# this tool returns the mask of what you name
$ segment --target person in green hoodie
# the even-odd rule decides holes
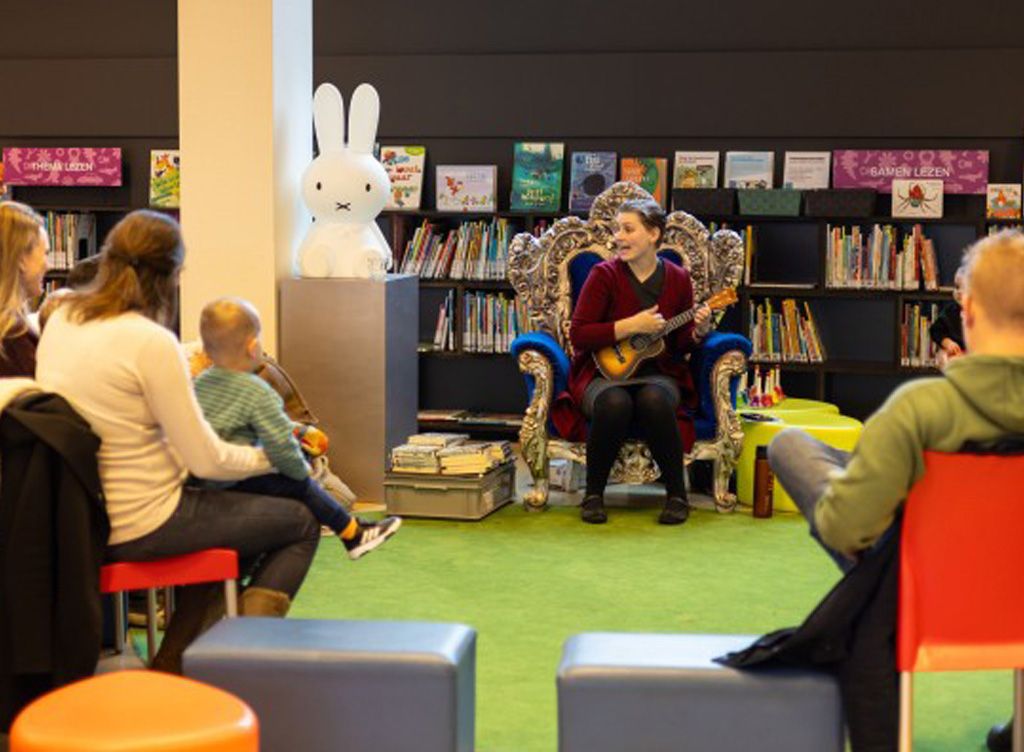
[[[1018,231],[1004,231],[976,242],[967,252],[962,316],[968,355],[950,361],[941,376],[918,379],[900,386],[868,420],[852,454],[829,447],[798,429],[786,429],[778,434],[768,448],[769,463],[779,480],[810,523],[811,533],[845,571],[863,551],[875,545],[889,530],[912,485],[924,474],[923,450],[957,452],[967,441],[984,445],[1011,436],[1024,436],[1024,234]],[[1010,736],[1002,727],[989,736],[990,750],[1010,749],[999,744]]]

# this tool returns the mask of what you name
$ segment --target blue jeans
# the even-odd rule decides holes
[[[338,535],[349,525],[351,518],[347,512],[331,494],[322,488],[320,484],[308,477],[302,480],[296,480],[279,473],[273,473],[243,480],[231,486],[230,490],[299,500],[310,510],[318,522],[331,528]]]
[[[185,487],[176,510],[164,524],[144,537],[107,547],[107,561],[146,561],[195,552],[216,546],[238,550],[241,577],[250,576],[249,585],[282,592],[293,598],[298,591],[311,564],[320,538],[319,526],[306,507],[291,500],[232,491]]]
[[[809,523],[810,533],[844,572],[852,568],[854,562],[826,545],[821,538],[814,521],[814,508],[829,484],[831,474],[846,467],[851,453],[828,446],[798,428],[786,428],[774,437],[768,448],[768,460],[774,474]]]

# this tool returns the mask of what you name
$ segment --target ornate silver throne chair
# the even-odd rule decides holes
[[[613,256],[613,226],[618,207],[626,199],[651,198],[641,187],[627,181],[610,186],[595,200],[588,219],[570,216],[558,220],[539,237],[520,232],[512,241],[509,254],[509,278],[520,300],[526,304],[527,332],[512,342],[512,352],[526,378],[529,400],[520,435],[521,451],[533,477],[533,487],[524,498],[528,508],[541,509],[547,504],[549,459],[563,458],[585,463],[585,444],[562,440],[549,419],[553,397],[565,389],[572,348],[569,338],[572,307],[587,274],[595,264]],[[735,411],[736,387],[751,351],[751,342],[741,335],[712,331],[689,359],[700,404],[694,416],[697,441],[684,461],[712,460],[715,507],[721,512],[731,511],[737,502],[727,487],[741,450],[743,434]],[[700,301],[724,287],[737,286],[742,275],[743,241],[737,233],[721,229],[712,236],[701,222],[683,211],[670,212],[660,255],[685,266],[692,276],[695,300]],[[661,475],[646,446],[640,441],[627,441],[613,467],[610,482],[651,483]]]

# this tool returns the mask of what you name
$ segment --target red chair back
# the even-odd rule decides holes
[[[953,454],[928,451],[924,454],[926,472],[908,496],[902,526],[897,660],[899,671],[932,671],[1024,668],[1024,456]]]

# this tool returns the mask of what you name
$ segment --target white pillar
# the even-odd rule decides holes
[[[293,255],[310,221],[301,200],[299,178],[312,157],[312,0],[178,0],[179,126],[181,156],[181,218],[187,253],[181,288],[181,329],[183,341],[197,337],[199,313],[207,301],[227,294],[246,298],[258,308],[264,321],[263,347],[276,356],[278,337],[278,280],[292,276]]]

